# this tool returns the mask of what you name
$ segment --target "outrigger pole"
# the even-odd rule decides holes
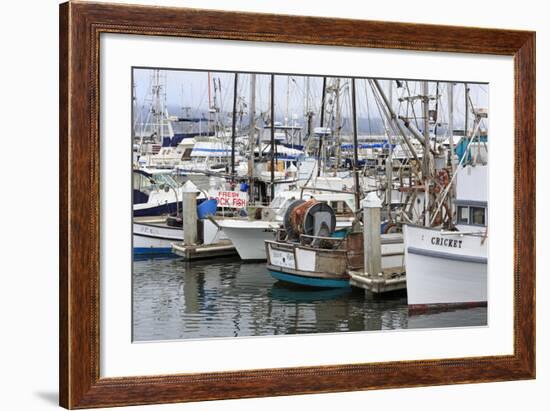
[[[388,110],[389,117],[389,121],[395,125],[401,134],[403,138],[403,140],[406,144],[408,148],[416,163],[419,163],[419,159],[415,149],[410,142],[406,133],[399,121],[397,121],[397,116],[393,110],[390,103],[383,90],[378,80],[373,78],[373,82],[381,97]]]

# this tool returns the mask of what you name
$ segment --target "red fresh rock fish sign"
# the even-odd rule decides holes
[[[248,196],[246,192],[234,191],[218,191],[216,198],[219,207],[243,208],[247,206]]]

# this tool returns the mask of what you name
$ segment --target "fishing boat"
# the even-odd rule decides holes
[[[133,213],[134,217],[146,217],[174,214],[178,212],[178,202],[181,197],[181,188],[172,177],[168,171],[164,170],[133,169]]]
[[[258,219],[240,218],[220,218],[215,221],[221,229],[232,242],[242,260],[266,260],[267,256],[264,241],[275,239],[275,233],[283,223],[285,213],[290,204],[298,199],[309,200],[314,199],[322,203],[331,205],[335,209],[336,224],[333,236],[343,236],[346,230],[351,227],[353,219],[353,211],[355,207],[354,193],[334,192],[323,192],[310,188],[303,191],[280,191],[269,205],[264,208],[259,208]],[[318,183],[321,184],[321,178]]]
[[[487,253],[488,245],[487,222],[487,166],[478,164],[461,167],[457,170],[456,223],[455,230],[445,230],[440,228],[424,227],[413,225],[404,225],[406,276],[409,308],[420,309],[445,306],[453,307],[481,306],[487,304]]]
[[[133,220],[133,250],[134,256],[169,254],[171,253],[171,244],[183,240],[183,230],[181,226],[170,225],[165,217],[135,217]]]
[[[188,156],[183,156],[178,164],[175,165],[175,171],[181,175],[212,173],[220,172],[225,173],[229,165],[231,158],[231,146],[224,143],[216,137],[210,137],[197,140],[188,152]],[[241,158],[238,156],[237,160]]]
[[[184,238],[184,233],[182,219],[179,215],[177,216],[134,217],[133,222],[133,250],[134,256],[150,256],[168,254],[172,253],[172,244],[182,242]],[[199,240],[201,244],[208,245],[217,243],[222,240],[227,240],[225,234],[219,230],[217,226],[207,218],[207,215],[215,213],[216,209],[216,200],[208,200],[201,203],[197,208],[197,213],[200,218],[198,224]]]
[[[307,201],[301,200],[294,201],[286,210],[284,221],[284,229],[278,230],[276,239],[265,241],[267,260],[267,268],[273,277],[281,281],[316,288],[346,288],[350,287],[347,269],[360,267],[363,262],[362,243],[362,232],[352,232],[341,238],[331,237],[336,229],[336,216],[334,210],[326,203],[312,199]]]
[[[257,260],[265,260],[266,256],[264,242],[274,238],[275,232],[280,224],[277,221],[251,220],[231,218],[227,218],[216,221],[221,229],[232,242],[242,260],[252,261]]]

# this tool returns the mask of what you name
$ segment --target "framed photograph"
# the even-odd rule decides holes
[[[194,9],[70,2],[60,5],[60,405],[69,409],[528,379],[535,378],[535,32],[198,10]]]

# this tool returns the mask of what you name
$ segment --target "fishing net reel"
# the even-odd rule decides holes
[[[295,242],[300,241],[300,235],[309,236],[302,239],[303,244],[320,245],[323,239],[315,237],[331,237],[336,228],[336,216],[334,210],[328,204],[312,199],[308,201],[297,200],[290,204],[285,213],[283,220],[283,225],[287,234],[287,241]]]

